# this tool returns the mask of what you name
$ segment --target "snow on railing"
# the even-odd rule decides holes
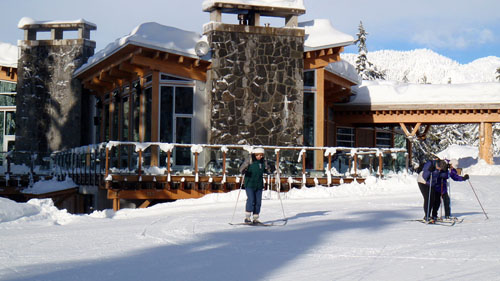
[[[370,173],[382,176],[390,170],[403,170],[403,165],[400,160],[406,159],[408,155],[405,149],[399,148],[304,147],[292,146],[254,146],[234,144],[219,145],[215,144],[179,144],[175,143],[111,141],[53,153],[54,174],[68,175],[75,179],[81,179],[94,178],[90,184],[97,184],[96,179],[113,181],[113,175],[138,175],[142,180],[142,175],[152,175],[156,181],[158,176],[167,175],[167,182],[171,182],[173,176],[193,176],[195,182],[199,182],[201,174],[209,177],[211,182],[216,178],[220,177],[218,181],[223,184],[227,182],[227,176],[233,176],[240,177],[238,169],[244,157],[256,148],[262,148],[266,151],[267,161],[273,162],[271,155],[275,157],[274,165],[270,164],[276,179],[281,180],[282,176],[288,179],[289,184],[298,182],[305,185],[309,178],[325,177],[327,185],[331,185],[334,177],[359,177]],[[306,151],[321,151],[321,154],[314,153],[313,159]],[[187,156],[183,150],[190,148],[191,156]],[[180,163],[183,158],[187,163]],[[407,159],[404,163],[408,169]],[[323,160],[316,158],[324,156]],[[314,176],[308,176],[314,171]]]

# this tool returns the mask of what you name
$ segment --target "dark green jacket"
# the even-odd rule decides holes
[[[242,172],[244,172],[245,176],[244,183],[245,188],[251,188],[256,190],[264,188],[263,177],[264,173],[267,171],[264,159],[262,159],[259,161],[253,158],[252,161],[246,160],[243,164],[241,168]]]

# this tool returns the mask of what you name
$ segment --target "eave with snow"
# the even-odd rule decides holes
[[[12,45],[7,43],[0,42],[0,80],[12,82],[17,82],[17,64],[18,50],[17,46]]]
[[[85,88],[93,90],[96,95],[101,96],[105,93],[143,77],[149,74],[153,74],[153,79],[157,79],[160,72],[168,73],[195,80],[206,81],[206,71],[211,62],[200,58],[194,53],[194,46],[201,36],[195,33],[153,23],[144,23],[139,26],[128,35],[118,39],[96,54],[84,65],[75,72],[74,76],[82,81]],[[156,31],[160,34],[155,37],[151,37]]]
[[[492,83],[448,84],[443,85],[421,84],[411,84],[388,81],[364,81],[362,85],[353,88],[354,94],[348,103],[338,103],[334,105],[334,119],[341,126],[352,126],[357,127],[378,125],[387,126],[400,126],[408,138],[417,138],[424,139],[431,125],[448,124],[464,124],[475,123],[480,124],[480,157],[490,163],[494,162],[491,147],[493,138],[492,131],[492,123],[500,123],[500,83]]]

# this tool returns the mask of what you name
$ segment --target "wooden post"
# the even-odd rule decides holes
[[[138,175],[139,179],[141,177],[142,163],[142,150],[139,150],[138,155]]]
[[[194,167],[195,169],[195,189],[197,190],[199,186],[198,169],[198,152],[193,153],[195,154],[195,165],[194,163],[195,167]]]
[[[316,106],[315,110],[314,125],[315,138],[314,142],[314,146],[318,146],[320,147],[325,146],[325,126],[327,117],[325,113],[325,76],[325,72],[324,68],[316,69],[316,85],[317,89],[315,101]],[[315,156],[313,168],[319,170],[323,170],[323,156],[321,151],[315,151]]]
[[[332,175],[331,174],[331,162],[332,158],[331,160],[332,157],[330,153],[328,156],[328,171],[330,174],[330,179]],[[327,186],[329,187],[330,186],[329,182]]]
[[[494,164],[493,159],[492,139],[493,137],[492,123],[486,122],[482,122],[481,121],[479,131],[480,129],[479,136],[480,140],[479,145],[479,158],[485,160],[486,163],[491,164],[489,165]]]
[[[354,176],[357,177],[357,171],[358,159],[358,155],[356,154],[354,154],[353,164],[354,172]]]
[[[305,182],[306,176],[306,152],[304,149],[304,152],[302,154],[302,176],[303,186],[307,185],[306,184],[306,180]]]
[[[110,148],[106,147],[105,154],[105,177],[106,179],[109,174],[109,149]]]
[[[278,184],[279,185],[281,184],[281,180],[280,170],[279,164],[280,154],[280,150],[277,150],[276,153],[276,162],[275,166],[276,170],[276,175],[280,176],[279,177],[279,179],[275,176],[275,180],[276,190],[278,192],[280,192]],[[280,182],[279,182],[277,181],[278,179]]]
[[[120,199],[118,198],[114,198],[113,201],[113,210],[116,211],[120,210]]]
[[[222,171],[222,177],[224,180],[226,173],[226,154],[224,150],[223,152],[223,161],[222,166],[223,164]],[[225,190],[226,190],[226,183],[225,180],[222,186],[222,189]],[[242,184],[244,183],[240,183],[240,185]]]
[[[170,175],[171,171],[171,151],[167,151],[167,174]],[[170,180],[167,180],[167,189],[170,189],[171,185]]]
[[[151,121],[151,142],[159,142],[159,102],[160,104],[159,98],[160,94],[159,86],[160,76],[159,71],[153,71],[152,78],[152,92],[151,117],[150,115]],[[150,166],[159,166],[159,146],[151,146],[151,153]]]
[[[379,176],[382,177],[383,171],[383,153],[380,153],[379,158]]]

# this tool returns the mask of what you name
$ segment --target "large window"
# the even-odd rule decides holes
[[[392,133],[390,132],[382,132],[378,131],[377,133],[376,131],[376,145],[377,147],[386,148],[390,148],[392,145]]]
[[[337,146],[348,147],[354,147],[355,145],[355,129],[353,128],[346,128],[340,127],[338,128],[337,129]]]
[[[146,142],[150,142],[151,140],[151,129],[152,119],[151,121],[152,115],[152,88],[147,88],[145,91],[145,109],[144,118],[145,132],[144,141]]]
[[[194,102],[194,91],[192,86],[174,85],[162,85],[160,89],[160,142],[165,142],[169,143],[173,142],[181,144],[188,144],[192,143],[192,125]],[[190,148],[185,148],[177,147],[174,152],[174,164],[180,166],[187,166],[191,165],[191,153]],[[166,78],[166,76],[162,75],[162,79]]]
[[[0,81],[0,93],[11,93],[16,92],[16,83],[12,82],[4,81]]]
[[[304,133],[303,131],[304,137],[304,146],[314,146],[314,122],[315,104],[314,93],[305,92],[304,95],[303,111]]]

